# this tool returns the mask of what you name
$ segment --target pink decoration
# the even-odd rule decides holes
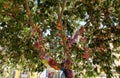
[[[52,78],[53,74],[54,74],[54,72],[50,72],[48,75],[48,78]]]
[[[35,43],[37,49],[41,48],[40,47],[40,43],[38,42]]]
[[[40,55],[40,59],[44,59],[45,55],[46,54],[42,53]]]
[[[69,39],[69,43],[72,44],[73,44],[78,37],[80,35],[84,33],[85,31],[85,27],[84,26],[80,26],[82,27],[78,30],[76,32],[72,37],[72,38]],[[80,40],[83,40],[85,42],[86,42],[86,38],[85,37]]]

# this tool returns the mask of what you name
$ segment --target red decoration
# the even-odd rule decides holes
[[[50,66],[57,70],[59,70],[58,64],[56,62],[53,58],[50,58],[48,62]]]
[[[54,72],[50,72],[48,75],[48,78],[52,78],[53,74],[54,74]]]
[[[83,34],[85,31],[85,27],[83,26],[81,26],[80,30],[80,34]]]
[[[85,52],[83,55],[83,59],[84,58],[88,60],[90,56],[89,52]]]
[[[90,48],[85,47],[87,48],[85,48],[85,53],[83,54],[83,58],[87,59],[88,60],[90,56]]]
[[[40,43],[38,42],[35,43],[37,49],[41,48],[40,47]]]

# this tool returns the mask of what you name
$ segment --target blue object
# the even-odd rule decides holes
[[[65,75],[63,71],[61,71],[60,74],[60,78],[65,78]]]
[[[48,69],[44,70],[46,71],[46,77],[44,78],[48,78],[49,73]]]

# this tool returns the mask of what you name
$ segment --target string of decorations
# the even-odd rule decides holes
[[[61,63],[57,63],[55,59],[51,56],[49,56],[47,51],[46,50],[44,43],[44,40],[42,32],[38,25],[34,25],[34,23],[31,17],[31,13],[28,5],[28,1],[26,0],[27,15],[29,16],[30,24],[32,27],[32,31],[31,29],[32,36],[33,38],[37,38],[37,40],[35,44],[36,47],[39,53],[40,57],[41,60],[46,67],[51,67],[55,69],[56,70],[62,70],[64,73],[66,77],[67,78],[74,78],[72,68],[73,62],[72,64],[71,55],[71,48],[72,46],[75,42],[79,35],[80,36],[81,34],[81,39],[80,37],[81,41],[82,41],[86,43],[86,38],[84,36],[85,30],[85,26],[81,26],[79,30],[77,30],[75,34],[70,38],[67,37],[64,33],[64,28],[61,21],[64,8],[64,7],[66,3],[66,1],[64,0],[61,12],[59,11],[58,16],[58,22],[56,28],[59,32],[63,44],[61,45],[64,45],[64,52],[65,56],[64,61],[63,59]],[[89,57],[89,50],[90,52],[89,48],[86,48],[85,46],[85,52],[83,56],[83,58],[88,59]],[[60,10],[60,2],[58,1],[59,6],[59,10]]]
[[[62,45],[65,45],[65,53],[68,57],[65,56],[65,59],[61,61],[63,62],[61,63],[57,63],[55,59],[51,56],[49,56],[45,49],[44,42],[44,41],[41,30],[40,30],[38,25],[37,27],[37,25],[33,27],[32,31],[32,35],[38,37],[38,39],[35,44],[38,51],[40,55],[40,58],[43,63],[46,67],[51,67],[55,69],[56,70],[60,70],[64,71],[66,77],[69,78],[73,78],[73,73],[71,69],[72,69],[72,61],[70,57],[71,57],[71,51],[70,49],[75,42],[79,35],[80,37],[81,35],[80,40],[85,43],[86,43],[86,38],[84,36],[85,31],[85,27],[83,26],[81,26],[79,30],[77,30],[75,34],[70,38],[68,40],[68,38],[64,33],[63,35],[62,30],[63,26],[62,28],[62,23],[58,23],[56,27],[60,32],[58,32],[62,35],[60,35],[64,44]],[[90,49],[85,47],[85,51],[83,55],[83,58],[88,59],[89,57],[89,55]]]

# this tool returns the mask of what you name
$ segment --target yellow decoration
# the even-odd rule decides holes
[[[43,59],[42,62],[44,65],[48,67],[49,65],[47,60]]]
[[[21,76],[20,71],[16,70],[15,73],[15,74],[14,78],[20,78],[20,74]]]
[[[30,77],[31,78],[37,78],[37,74],[39,74],[37,72],[33,72]]]
[[[43,46],[41,46],[42,51],[45,51],[45,47]]]

